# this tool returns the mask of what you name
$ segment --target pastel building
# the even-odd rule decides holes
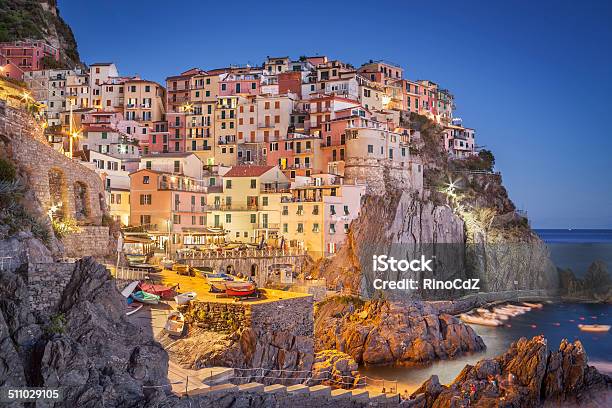
[[[124,99],[124,111],[125,119],[138,121],[145,126],[150,128],[152,123],[165,120],[165,89],[160,85],[152,81],[136,79],[130,79],[124,83],[125,94]]]
[[[144,169],[153,170],[164,173],[179,175],[184,175],[197,180],[202,180],[204,173],[203,164],[199,157],[193,153],[168,153],[166,154],[151,154],[142,156],[139,169]]]
[[[325,166],[323,154],[321,148],[322,141],[320,136],[314,135],[295,133],[289,133],[286,137],[278,140],[268,142],[267,147],[266,161],[268,165],[278,166],[285,174],[289,178],[293,180],[297,177],[304,176],[309,177],[311,174],[320,173],[324,170]]]
[[[257,74],[238,74],[228,73],[221,76],[219,82],[219,96],[227,96],[244,94],[249,95],[256,95],[260,93],[261,77]]]
[[[281,227],[280,234],[287,246],[306,250],[315,259],[334,254],[345,242],[350,229],[351,222],[358,217],[361,207],[361,200],[367,190],[365,185],[351,185],[343,184],[341,178],[327,174],[319,174],[297,180],[292,187],[290,196],[283,196],[281,206]]]
[[[257,127],[258,129],[256,141],[265,142],[279,140],[286,137],[288,129],[290,125],[290,120],[297,98],[296,94],[287,94],[283,95],[259,95],[257,98]]]
[[[3,72],[14,79],[22,79],[23,73],[31,71],[41,70],[45,68],[43,59],[48,58],[59,63],[60,57],[60,50],[54,47],[41,40],[22,40],[24,41],[4,42],[0,43],[0,64],[3,68]]]
[[[227,240],[252,243],[260,243],[262,239],[277,242],[280,225],[280,210],[281,198],[288,195],[290,183],[277,166],[234,166],[222,176],[222,190],[218,192],[210,192],[208,199],[208,226],[212,228],[223,228]]]
[[[453,121],[453,123],[445,126],[444,133],[444,148],[452,158],[466,158],[477,154],[474,129],[466,128],[461,125],[461,121],[458,118]]]

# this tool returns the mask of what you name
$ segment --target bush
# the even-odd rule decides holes
[[[72,218],[58,219],[53,218],[52,221],[52,226],[54,233],[57,238],[61,239],[67,235],[80,232],[81,230],[76,220]]]
[[[66,329],[66,317],[61,312],[60,314],[54,315],[51,319],[50,323],[46,326],[45,331],[46,333],[51,335],[56,334],[63,334]]]
[[[5,181],[15,181],[17,173],[14,164],[10,161],[4,158],[0,158],[0,180]]]

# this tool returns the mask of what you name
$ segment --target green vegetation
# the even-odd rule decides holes
[[[51,317],[50,323],[45,327],[45,331],[48,335],[61,334],[65,333],[67,321],[65,315],[61,313]]]
[[[66,236],[70,234],[77,233],[81,231],[81,229],[76,220],[72,218],[68,218],[60,219],[52,218],[52,227],[55,235],[59,240]]]

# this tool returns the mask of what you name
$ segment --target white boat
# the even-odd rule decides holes
[[[126,306],[126,315],[129,316],[135,313],[143,307],[143,304],[133,303],[132,303]]]
[[[461,314],[460,317],[461,320],[466,323],[476,324],[486,326],[500,326],[504,323],[496,319],[490,319],[467,314]]]
[[[482,308],[477,308],[476,311],[483,314],[487,313],[491,313],[490,312],[488,309]]]
[[[168,315],[166,323],[164,328],[170,335],[181,336],[183,333],[185,324],[185,320],[183,314],[177,311],[173,311]]]
[[[481,313],[480,315],[485,318],[489,319],[493,319],[503,321],[507,320],[510,318],[506,315],[498,314],[490,312],[486,312],[488,313]]]
[[[122,295],[127,298],[128,297],[132,294],[139,283],[139,281],[133,281],[124,288],[121,292]]]
[[[522,304],[525,306],[532,308],[538,308],[536,309],[543,308],[543,305],[540,303],[535,303],[523,302]]]
[[[581,331],[592,332],[608,332],[612,326],[608,325],[592,325],[578,324],[578,326]]]
[[[183,305],[188,303],[193,300],[197,298],[197,293],[195,292],[187,292],[185,293],[179,294],[175,296],[175,300],[178,305]]]

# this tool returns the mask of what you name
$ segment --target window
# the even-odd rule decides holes
[[[268,202],[269,197],[265,196],[263,197],[262,198],[262,206],[268,206],[269,200]]]
[[[296,214],[299,215],[303,215],[304,211],[303,210],[303,205],[299,205],[297,206],[297,210]]]
[[[330,205],[330,213],[331,215],[335,215],[336,213],[335,209],[335,205]]]
[[[121,194],[116,194],[116,204],[121,204],[121,196],[122,198]]]
[[[344,233],[347,234],[348,234],[349,230],[349,224],[345,223],[344,226]]]
[[[203,216],[199,216],[199,225],[204,225],[204,223],[205,217]]]
[[[152,199],[151,194],[140,194],[140,205],[151,205],[152,201]]]
[[[349,207],[348,205],[344,205],[343,211],[344,209],[344,215],[349,215]]]
[[[256,83],[254,82],[252,83],[251,84],[251,89],[255,90],[257,87]]]
[[[174,214],[173,217],[173,223],[176,224],[181,224],[181,216],[178,214]]]
[[[149,171],[152,167],[152,162],[150,161],[146,161],[145,164],[146,169],[149,169]]]
[[[298,223],[297,226],[297,231],[298,233],[302,233],[304,232],[303,223]]]
[[[224,91],[226,90],[226,84],[221,84],[221,90]]]
[[[335,234],[336,230],[335,225],[334,223],[330,223],[330,227],[329,232],[331,234]]]
[[[287,223],[283,223],[282,230],[283,228],[283,233],[288,233],[288,225]]]
[[[283,206],[282,213],[282,215],[286,216],[287,214],[288,216],[288,206]]]
[[[312,232],[318,233],[320,231],[318,222],[313,224]]]
[[[178,161],[174,161],[174,171],[175,173],[179,173],[180,171],[180,161],[176,160]]]
[[[194,225],[196,224],[196,216],[192,216],[191,219],[191,224]]]
[[[150,182],[150,177],[148,176],[143,176],[143,184],[149,184]]]
[[[239,238],[240,236],[240,232],[238,231],[237,230],[235,234],[236,238]]]
[[[227,189],[231,189],[232,187],[232,180],[226,180],[225,187]]]
[[[102,132],[101,134],[101,138],[103,139],[107,139],[107,132]]]
[[[250,214],[250,222],[251,224],[255,224],[257,222],[256,219],[256,214]]]
[[[232,219],[232,215],[230,214],[226,214],[225,217],[225,222],[227,223],[231,223]]]
[[[319,213],[319,207],[318,205],[314,205],[313,208],[312,214],[314,215],[318,215]]]
[[[140,218],[140,225],[149,225],[151,222],[151,216],[149,215],[141,215]]]

